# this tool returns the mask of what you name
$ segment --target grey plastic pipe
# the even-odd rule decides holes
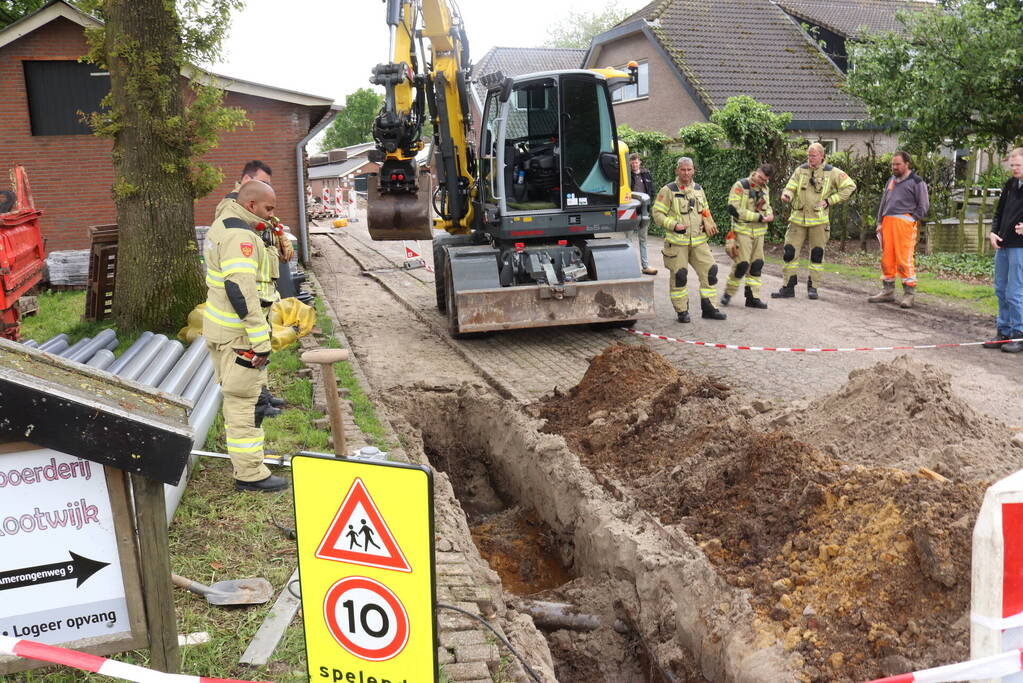
[[[50,348],[58,344],[62,341],[66,344],[69,344],[69,339],[67,334],[61,333],[43,342],[39,346],[40,350],[49,351]]]
[[[201,364],[208,353],[204,339],[200,335],[189,347],[158,386],[159,390],[175,395],[181,395],[187,386],[189,381]]]
[[[60,353],[55,354],[64,358],[68,358],[86,346],[91,341],[91,337],[83,337],[83,338],[71,345]]]
[[[99,350],[107,347],[111,340],[116,340],[116,332],[112,329],[108,328],[100,332],[90,341],[74,352],[66,355],[69,360],[85,363]]]
[[[153,336],[131,361],[118,372],[116,374],[125,379],[134,380],[138,378],[153,361],[168,340],[166,336],[162,334],[158,334]]]
[[[144,331],[128,349],[124,351],[110,367],[108,367],[108,371],[114,374],[118,374],[148,343],[153,336],[153,333],[149,331]]]
[[[212,359],[208,354],[198,368],[181,395],[185,399],[190,401],[194,404],[198,402],[209,380],[214,374]]]
[[[41,348],[39,349],[58,356],[70,346],[66,340],[57,340],[45,348]]]
[[[184,352],[184,346],[176,340],[166,340],[150,364],[141,374],[138,379],[140,383],[147,386],[156,387],[168,373]]]
[[[114,362],[115,358],[113,352],[107,349],[99,349],[86,364],[90,367],[102,370],[106,369]]]

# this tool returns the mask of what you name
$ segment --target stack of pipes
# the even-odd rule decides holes
[[[59,334],[41,343],[31,340],[24,341],[25,345],[114,375],[190,401],[193,405],[188,421],[194,432],[193,449],[201,449],[221,403],[220,388],[214,377],[212,362],[203,338],[199,337],[186,349],[180,342],[148,331],[142,333],[135,342],[118,357],[113,354],[119,343],[114,330],[105,329],[92,338],[86,337],[72,344],[66,334]],[[166,493],[168,523],[179,503],[195,460],[192,455],[185,474],[177,486],[167,486]]]

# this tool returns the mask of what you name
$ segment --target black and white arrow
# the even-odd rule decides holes
[[[0,591],[25,587],[66,580],[75,579],[77,588],[95,573],[110,564],[83,557],[69,550],[70,561],[60,562],[5,571],[0,572]]]

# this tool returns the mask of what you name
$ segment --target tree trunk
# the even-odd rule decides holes
[[[114,136],[113,159],[115,174],[114,196],[119,232],[114,313],[118,328],[125,332],[143,330],[168,331],[183,325],[190,310],[206,296],[197,252],[189,174],[191,166],[181,133],[184,114],[180,65],[182,52],[179,21],[173,5],[165,0],[106,0],[103,5],[106,22],[105,46],[111,81],[111,106],[117,128]]]

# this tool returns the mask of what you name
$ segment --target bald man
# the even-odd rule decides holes
[[[264,463],[262,416],[257,414],[256,407],[271,352],[270,329],[262,309],[257,288],[257,277],[271,257],[256,227],[272,217],[276,200],[274,190],[264,182],[251,180],[240,187],[237,198],[222,209],[207,234],[205,259],[208,292],[204,313],[203,334],[212,357],[215,373],[222,390],[227,449],[233,467],[236,490],[270,492],[288,487],[287,480],[271,475]]]

